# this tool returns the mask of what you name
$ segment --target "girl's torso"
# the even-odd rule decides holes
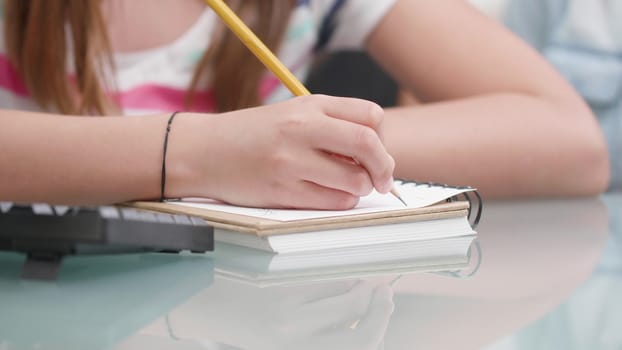
[[[184,103],[187,89],[190,85],[198,61],[209,46],[212,32],[220,19],[200,0],[104,0],[102,4],[102,13],[107,22],[110,39],[114,54],[115,72],[104,80],[114,82],[114,88],[110,88],[109,94],[117,101],[124,113],[129,115],[186,110]],[[284,40],[277,54],[282,61],[300,79],[304,81],[315,54],[319,51],[317,47],[319,33],[327,34],[330,39],[320,49],[332,50],[346,48],[361,49],[364,45],[364,40],[378,22],[396,0],[300,0],[292,14]],[[29,97],[27,90],[6,56],[3,40],[4,33],[0,33],[0,108],[14,109],[39,110]],[[289,99],[291,95],[272,74],[266,74],[260,85],[259,93],[263,103],[271,103]],[[213,113],[215,105],[211,86],[203,86],[198,89],[192,111]]]

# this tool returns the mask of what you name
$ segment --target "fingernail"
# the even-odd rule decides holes
[[[382,117],[384,114],[384,109],[379,105],[374,103],[374,107],[372,108],[372,112],[375,116],[380,117]]]

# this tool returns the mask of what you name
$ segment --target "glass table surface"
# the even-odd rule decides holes
[[[218,274],[218,256],[185,254],[177,255],[157,254],[75,257],[65,260],[56,282],[22,280],[19,276],[24,256],[8,253],[0,253],[0,350],[21,349],[451,349],[519,350],[526,349],[622,349],[622,194],[609,194],[598,198],[486,202],[469,266],[462,271],[428,272],[387,271],[366,277],[350,275],[345,271],[338,277],[268,286],[240,281]]]

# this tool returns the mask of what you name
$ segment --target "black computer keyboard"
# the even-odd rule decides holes
[[[152,212],[133,208],[112,206],[84,207],[53,206],[46,204],[33,204],[25,205],[6,202],[0,202],[0,250],[21,252],[27,254],[30,265],[39,266],[41,262],[60,262],[65,255],[137,252],[153,251],[162,252],[178,252],[184,250],[195,252],[202,252],[213,250],[213,228],[197,217]],[[23,273],[28,274],[28,262]]]

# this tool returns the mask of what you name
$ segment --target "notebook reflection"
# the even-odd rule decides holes
[[[214,284],[127,340],[121,348],[130,348],[160,340],[168,344],[186,344],[205,349],[450,349],[479,349],[541,317],[561,302],[589,276],[601,255],[607,235],[607,221],[606,208],[598,199],[586,200],[491,203],[480,229],[480,244],[483,255],[479,272],[468,278],[456,278],[456,274],[426,273],[403,273],[397,281],[395,271],[385,270],[372,277],[365,277],[345,268],[342,276],[318,273],[308,279],[295,279],[295,283],[258,283],[248,271],[245,278],[224,271],[224,262],[214,257],[216,275]]]
[[[142,347],[158,339],[167,342],[176,341],[180,344],[202,344],[207,349],[321,349],[328,348],[351,349],[379,349],[382,345],[394,310],[392,285],[403,275],[427,272],[444,273],[443,278],[465,277],[475,272],[481,255],[478,249],[473,249],[474,236],[418,242],[381,245],[369,247],[284,254],[275,254],[219,242],[210,256],[214,262],[215,284],[128,340],[121,348]]]
[[[218,242],[215,251],[211,255],[214,260],[215,274],[222,278],[262,287],[281,285],[294,285],[322,281],[408,274],[419,272],[435,272],[466,276],[474,273],[482,255],[475,241],[475,236],[470,236],[414,242],[401,242],[394,244],[388,244],[285,254],[276,254]]]

